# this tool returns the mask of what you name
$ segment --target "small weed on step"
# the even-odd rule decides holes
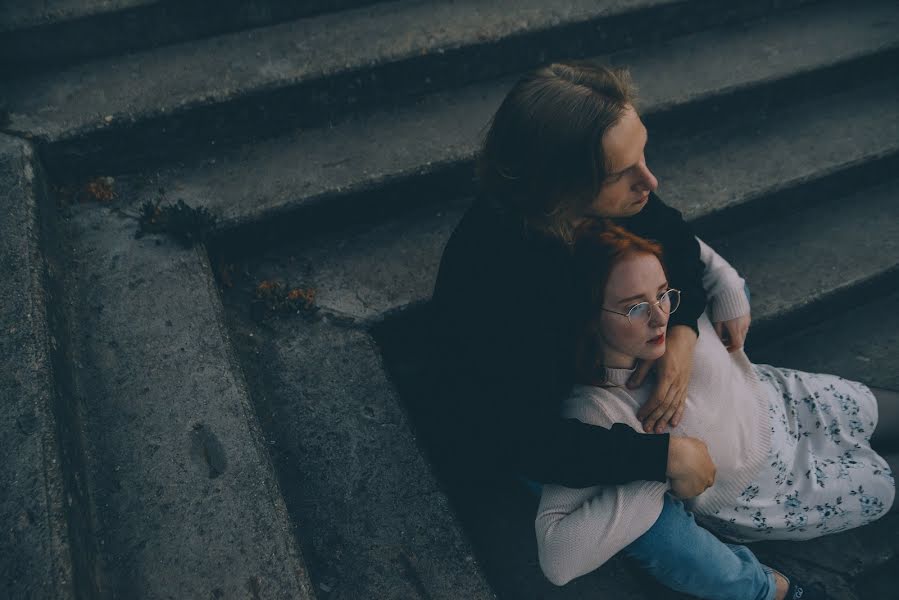
[[[280,315],[295,314],[312,315],[317,309],[315,302],[315,288],[295,288],[291,289],[282,282],[273,280],[265,280],[258,284],[251,306],[251,313],[254,320],[261,321],[272,315]]]
[[[155,202],[147,201],[141,205],[138,216],[139,229],[135,237],[139,238],[148,233],[163,233],[170,236],[186,248],[192,247],[195,243],[203,241],[207,231],[215,224],[215,218],[205,207],[195,208],[190,206],[180,199],[174,204],[163,204],[161,199]]]

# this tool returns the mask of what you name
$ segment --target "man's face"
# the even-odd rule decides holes
[[[647,131],[633,107],[628,106],[619,122],[607,130],[602,139],[602,144],[609,170],[599,193],[587,210],[587,216],[616,218],[635,215],[646,205],[650,192],[658,188],[658,181],[646,165],[644,151],[647,140]]]

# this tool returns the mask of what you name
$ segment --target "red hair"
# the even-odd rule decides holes
[[[575,373],[578,380],[584,382],[597,382],[597,370],[601,365],[597,336],[598,316],[604,301],[605,292],[612,268],[626,256],[636,253],[649,254],[656,257],[664,268],[662,249],[660,244],[636,235],[606,219],[585,221],[576,229],[573,253],[575,269],[576,310],[577,338]]]

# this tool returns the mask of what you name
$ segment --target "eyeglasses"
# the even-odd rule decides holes
[[[652,312],[652,308],[658,306],[661,311],[667,315],[675,312],[679,305],[680,301],[680,290],[674,289],[670,289],[660,294],[656,302],[641,302],[634,305],[625,313],[601,307],[602,310],[627,317],[630,323],[650,323]]]

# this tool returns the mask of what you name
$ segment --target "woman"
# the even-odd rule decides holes
[[[716,484],[687,504],[703,524],[724,537],[740,542],[777,539],[807,539],[863,525],[883,516],[894,502],[895,486],[888,462],[871,449],[870,440],[878,421],[877,399],[865,385],[829,375],[816,375],[751,363],[741,349],[729,352],[716,336],[712,322],[749,313],[742,279],[721,257],[700,241],[711,314],[699,319],[699,337],[683,420],[671,433],[705,439],[717,468]],[[604,427],[616,422],[638,425],[637,413],[649,394],[648,385],[632,390],[624,387],[637,361],[657,359],[666,352],[666,329],[670,315],[677,310],[681,293],[670,288],[659,246],[607,222],[587,224],[580,232],[575,252],[581,290],[582,336],[578,344],[577,371],[580,382],[563,406],[563,415]],[[668,485],[656,482],[636,482],[631,484],[578,489],[545,485],[536,522],[540,563],[548,578],[558,585],[593,570],[643,535],[659,517]],[[897,431],[877,431],[882,440],[897,440]]]

